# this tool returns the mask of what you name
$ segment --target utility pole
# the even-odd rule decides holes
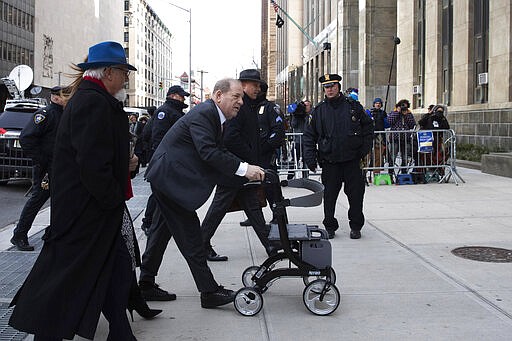
[[[203,83],[203,73],[208,73],[207,71],[201,70],[196,71],[199,72],[201,75],[201,89],[200,87],[201,94],[201,98],[200,96],[201,101],[202,103],[204,99],[203,96],[203,92],[204,88]]]

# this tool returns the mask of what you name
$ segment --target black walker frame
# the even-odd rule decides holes
[[[263,305],[262,295],[274,281],[282,277],[301,277],[306,287],[303,293],[304,304],[308,310],[317,315],[329,315],[337,309],[340,301],[339,291],[335,285],[336,279],[335,271],[331,266],[331,251],[327,231],[316,226],[303,224],[288,224],[288,219],[286,211],[286,206],[301,207],[313,207],[321,204],[323,195],[323,185],[317,181],[307,178],[303,178],[280,181],[278,173],[271,170],[266,170],[264,183],[271,185],[276,199],[272,209],[278,224],[272,224],[269,239],[274,241],[279,240],[282,250],[276,254],[268,257],[261,265],[248,267],[242,274],[242,281],[245,286],[236,293],[234,304],[237,311],[245,316],[253,316],[260,312]],[[327,250],[329,259],[318,266],[304,260],[303,255],[304,247],[303,243],[309,243],[314,246],[319,245]],[[308,189],[314,193],[292,199],[285,199],[282,193],[281,186]],[[277,264],[283,261],[287,261],[287,266],[276,268]],[[316,280],[310,281],[312,276]]]

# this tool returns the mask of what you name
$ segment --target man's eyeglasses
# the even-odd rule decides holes
[[[124,72],[126,77],[128,77],[130,75],[131,71],[132,70],[123,69],[125,68],[116,67],[112,67],[110,68],[120,70]]]
[[[325,89],[333,87],[335,84],[334,83],[330,83],[328,84],[324,84],[323,87]]]

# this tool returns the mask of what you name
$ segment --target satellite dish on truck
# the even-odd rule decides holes
[[[31,84],[33,80],[33,72],[31,68],[27,65],[19,65],[14,68],[9,74],[9,78],[12,79],[15,83],[20,92],[22,92],[28,88]]]

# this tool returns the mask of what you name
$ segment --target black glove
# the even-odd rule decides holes
[[[317,165],[315,164],[308,164],[308,169],[313,172],[316,172]]]

